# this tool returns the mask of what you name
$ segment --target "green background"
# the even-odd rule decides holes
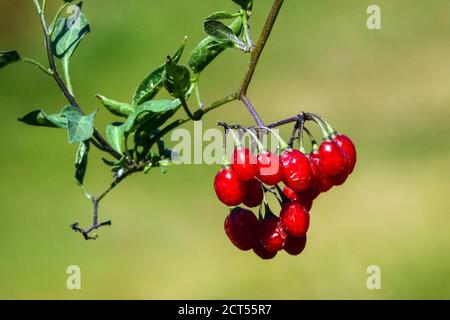
[[[450,298],[450,199],[449,195],[450,133],[450,65],[449,61],[450,1],[378,0],[382,13],[382,30],[372,31],[366,28],[366,9],[373,1],[286,0],[248,94],[267,123],[307,110],[321,114],[337,128],[352,137],[358,148],[358,165],[346,184],[323,195],[314,204],[307,248],[301,256],[293,257],[281,252],[273,261],[262,261],[250,252],[240,252],[230,244],[223,231],[223,221],[228,211],[215,197],[211,182],[219,166],[173,166],[165,176],[159,170],[131,177],[107,197],[100,207],[101,218],[112,218],[113,227],[101,230],[99,240],[86,242],[68,226],[78,218],[83,226],[90,222],[91,206],[73,181],[75,146],[67,144],[65,132],[54,129],[27,127],[15,119],[38,107],[50,112],[58,111],[66,103],[53,82],[38,70],[24,64],[10,66],[0,71],[1,138],[0,167],[0,298],[40,298],[73,299],[77,298],[198,299],[204,298],[363,299]],[[177,48],[184,35],[189,35],[188,50],[203,37],[202,19],[212,12],[236,8],[231,1],[165,1],[110,1],[86,1],[84,9],[93,30],[82,43],[72,61],[72,78],[77,98],[87,112],[101,107],[94,96],[97,92],[127,102],[140,80]],[[4,1],[0,1],[0,49],[18,49],[23,54],[45,62],[42,37],[31,1]],[[237,87],[245,70],[248,57],[236,50],[227,52],[204,73],[202,83],[203,100],[210,102],[231,92]],[[250,126],[253,120],[238,101],[209,114],[203,124],[205,128],[214,127],[217,119]],[[87,177],[87,188],[96,194],[106,187],[111,177],[100,161],[100,153],[92,152]],[[256,38],[272,2],[256,0],[251,24]],[[82,290],[66,290],[66,267],[73,264],[81,266]],[[366,269],[370,264],[381,267],[381,290],[368,290]],[[102,128],[113,118],[102,109],[96,119],[97,127]],[[52,11],[60,1],[49,1]]]

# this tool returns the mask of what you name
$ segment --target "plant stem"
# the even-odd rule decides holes
[[[239,92],[239,96],[242,97],[246,95],[249,86],[252,79],[261,55],[269,37],[274,25],[279,12],[284,1],[285,0],[275,0],[267,18],[265,24],[261,33],[258,41],[252,53],[250,60],[248,69],[245,75],[241,86]]]
[[[264,124],[262,120],[258,114],[256,110],[251,103],[246,95],[244,94],[243,96],[242,94],[240,98],[242,102],[243,101],[247,108],[249,112],[250,112],[258,126],[264,126]]]
[[[69,92],[72,96],[74,96],[72,84],[70,76],[69,61],[69,59],[65,58],[63,58],[62,62],[63,72],[65,80],[66,85]]]
[[[41,26],[44,34],[44,38],[50,70],[52,71],[52,75],[55,81],[62,92],[70,104],[74,107],[78,109],[84,114],[74,97],[69,91],[61,77],[58,72],[55,61],[53,53],[51,47],[51,41],[49,32],[45,18],[40,6],[38,0],[33,0],[39,16],[40,18]],[[105,151],[118,160],[123,156],[113,148],[109,144],[105,139],[98,131],[97,129],[94,129],[94,133],[93,135],[100,145],[102,145]]]
[[[22,61],[26,62],[38,67],[39,69],[45,73],[50,76],[53,76],[53,72],[50,70],[46,68],[40,63],[36,61],[33,59],[25,57],[22,57]]]

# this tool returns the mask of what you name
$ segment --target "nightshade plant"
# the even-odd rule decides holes
[[[0,68],[16,62],[24,62],[34,65],[55,81],[67,101],[67,105],[58,114],[36,109],[18,120],[28,125],[64,129],[67,133],[69,143],[78,146],[75,159],[75,175],[76,181],[93,204],[93,220],[90,226],[82,229],[77,222],[71,225],[72,229],[81,233],[86,240],[98,238],[93,231],[103,226],[110,225],[110,221],[99,222],[98,205],[108,193],[126,178],[137,172],[147,173],[151,168],[160,167],[165,171],[173,155],[163,142],[164,135],[188,121],[199,121],[209,112],[232,101],[241,100],[255,120],[256,126],[252,127],[259,135],[252,135],[258,145],[261,134],[265,134],[275,127],[291,123],[296,123],[287,147],[291,147],[295,139],[302,143],[305,121],[314,121],[321,127],[325,143],[335,138],[338,133],[319,116],[309,113],[304,113],[267,125],[263,122],[247,96],[247,91],[262,53],[284,0],[274,0],[258,40],[255,44],[251,38],[249,20],[253,8],[254,0],[232,0],[237,6],[235,12],[218,11],[207,16],[203,24],[206,37],[197,44],[187,57],[185,64],[181,64],[186,45],[186,39],[152,71],[144,78],[132,95],[131,101],[121,102],[99,94],[96,96],[105,109],[116,117],[105,129],[105,136],[94,125],[96,111],[87,115],[77,101],[70,75],[70,61],[80,43],[90,31],[88,19],[82,12],[82,2],[76,3],[70,0],[63,0],[50,23],[47,19],[46,0],[32,0],[37,12],[43,32],[48,62],[48,67],[15,51],[0,51]],[[207,105],[202,102],[199,86],[202,73],[224,50],[234,49],[250,55],[249,63],[240,86],[236,91]],[[83,185],[88,163],[89,151],[93,146],[104,153],[103,162],[113,171],[113,180],[108,188],[96,197],[88,193]],[[259,189],[261,182],[275,185],[281,195],[281,190],[276,183],[283,179],[283,175],[268,176],[252,173],[250,178],[258,179],[247,183],[247,199],[227,199],[232,189],[215,191],[225,193],[223,202],[232,206],[242,203],[248,206],[263,206],[263,195]],[[251,235],[232,229],[241,218],[229,219],[226,223],[228,235],[235,245],[245,250],[252,249],[259,255],[266,258],[275,256],[272,251],[255,243]],[[258,161],[278,161],[278,156],[259,149]],[[158,99],[157,94],[165,90],[173,99]],[[249,129],[239,125],[231,126],[219,123],[227,129]],[[296,201],[297,190],[293,190],[288,201]],[[283,172],[295,170],[287,161]],[[265,202],[266,218],[273,218]],[[66,9],[75,14],[69,17],[63,17]],[[292,247],[289,243],[306,243],[292,239],[285,244]],[[229,183],[225,174],[221,189]],[[289,187],[289,182],[294,176],[282,181]],[[238,237],[248,237],[242,245]],[[251,217],[246,219],[254,224],[257,220]],[[231,212],[249,212],[236,208]],[[295,189],[299,182],[294,181],[291,186]],[[198,106],[193,112],[189,104]],[[226,170],[239,170],[238,165],[234,167]],[[264,188],[264,192],[275,192],[271,189]],[[293,252],[299,248],[285,249]],[[284,210],[290,214],[296,210]],[[270,238],[270,227],[266,233]],[[293,231],[296,226],[289,225]],[[281,241],[277,245],[285,245]]]

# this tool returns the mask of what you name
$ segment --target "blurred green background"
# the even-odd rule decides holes
[[[100,231],[99,240],[86,242],[68,226],[78,218],[83,226],[91,221],[91,206],[73,181],[75,146],[69,145],[63,131],[25,126],[15,119],[38,107],[54,113],[67,104],[53,82],[31,66],[23,64],[8,67],[0,71],[0,103],[2,112],[0,166],[0,298],[85,299],[99,298],[176,299],[230,298],[269,299],[368,299],[450,298],[450,166],[450,59],[450,2],[446,0],[377,0],[382,12],[382,30],[372,31],[366,28],[366,9],[373,1],[359,0],[294,1],[286,0],[248,94],[267,123],[307,110],[321,114],[337,128],[352,137],[357,145],[359,159],[356,170],[346,184],[320,197],[314,205],[307,249],[301,256],[293,257],[280,253],[273,261],[262,261],[253,254],[240,252],[230,244],[223,231],[223,221],[228,211],[215,197],[211,182],[219,166],[180,166],[171,168],[165,176],[158,169],[147,175],[135,175],[113,191],[100,207],[101,218],[112,218],[113,226]],[[72,76],[77,97],[87,112],[100,107],[93,94],[100,93],[127,102],[140,80],[179,45],[184,35],[189,35],[188,50],[203,37],[202,19],[215,10],[234,10],[235,6],[230,0],[210,1],[110,1],[86,1],[84,11],[90,20],[92,31],[80,46],[72,62]],[[45,62],[42,37],[31,1],[2,1],[0,5],[0,49],[18,49],[23,54]],[[203,100],[210,102],[233,91],[238,85],[247,63],[247,56],[234,50],[227,52],[204,73],[202,83]],[[253,120],[237,101],[207,115],[204,128],[213,127],[218,120],[251,125]],[[92,152],[87,177],[88,190],[97,193],[106,187],[112,177],[101,162],[99,152]],[[256,0],[251,25],[256,36],[271,5],[271,1]],[[66,267],[73,264],[81,266],[82,290],[66,290]],[[380,265],[382,290],[366,289],[366,268],[370,265]],[[102,128],[113,118],[102,109],[96,118],[97,127]],[[52,11],[60,1],[50,1],[49,6]]]

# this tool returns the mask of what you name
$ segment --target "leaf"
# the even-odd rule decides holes
[[[164,86],[169,93],[171,95],[176,98],[184,98],[186,93],[189,89],[190,85],[190,74],[189,69],[181,65],[178,65],[174,62],[168,57],[162,77]]]
[[[94,132],[94,119],[97,112],[94,112],[86,116],[82,114],[80,110],[74,107],[70,106],[65,108],[64,108],[61,114],[65,116],[67,119],[68,139],[70,144],[85,141],[91,138]]]
[[[136,90],[133,96],[133,105],[136,106],[152,99],[159,92],[162,87],[162,75],[165,68],[165,63],[156,69],[152,72],[144,79]],[[178,62],[180,59],[184,50],[186,42],[186,37],[181,46],[177,51],[172,57],[172,61]]]
[[[235,3],[241,6],[241,8],[242,8],[246,10],[252,10],[253,0],[231,0]]]
[[[65,117],[60,114],[53,114],[49,115],[41,110],[36,110],[29,113],[23,117],[17,120],[26,124],[34,126],[39,126],[55,128],[67,128],[67,121],[66,117]]]
[[[21,58],[18,52],[14,50],[12,51],[0,51],[0,69],[8,65],[21,60]]]
[[[231,42],[222,43],[217,41],[212,37],[208,36],[199,43],[190,54],[188,58],[188,63],[191,68],[195,74],[199,74],[221,53],[228,47],[232,46]],[[237,17],[229,27],[237,37],[241,34],[243,29],[243,20],[241,16]]]
[[[123,126],[123,131],[126,137],[140,125],[150,125],[151,128],[156,129],[162,125],[166,121],[180,108],[181,104],[180,100],[177,99],[172,101],[168,100],[151,100],[144,103],[138,106],[133,114],[129,116]]]
[[[116,122],[111,124],[106,127],[106,135],[107,139],[110,144],[116,151],[121,152],[122,152],[122,143],[124,140],[123,123],[119,122]]]
[[[79,147],[76,156],[75,163],[76,171],[75,176],[76,180],[79,185],[83,185],[85,174],[87,169],[88,161],[88,155],[90,148],[90,143],[87,141],[79,143]]]
[[[87,19],[83,13],[81,12],[82,2],[76,5],[76,9],[73,15],[67,18],[59,18],[56,22],[51,35],[51,46],[53,54],[60,59],[69,59],[73,54],[79,44],[86,34],[90,32],[90,27]]]
[[[116,101],[105,97],[101,95],[97,94],[96,96],[101,102],[106,109],[113,114],[122,117],[127,117],[134,112],[134,109],[130,104]]]
[[[208,16],[205,20],[216,20],[231,19],[236,17],[238,15],[225,11],[219,11],[221,12],[216,12]]]
[[[204,29],[207,34],[215,39],[216,41],[225,43],[230,42],[234,44],[238,48],[244,51],[248,51],[247,46],[234,34],[232,30],[221,22],[216,20],[208,20],[204,22]]]

